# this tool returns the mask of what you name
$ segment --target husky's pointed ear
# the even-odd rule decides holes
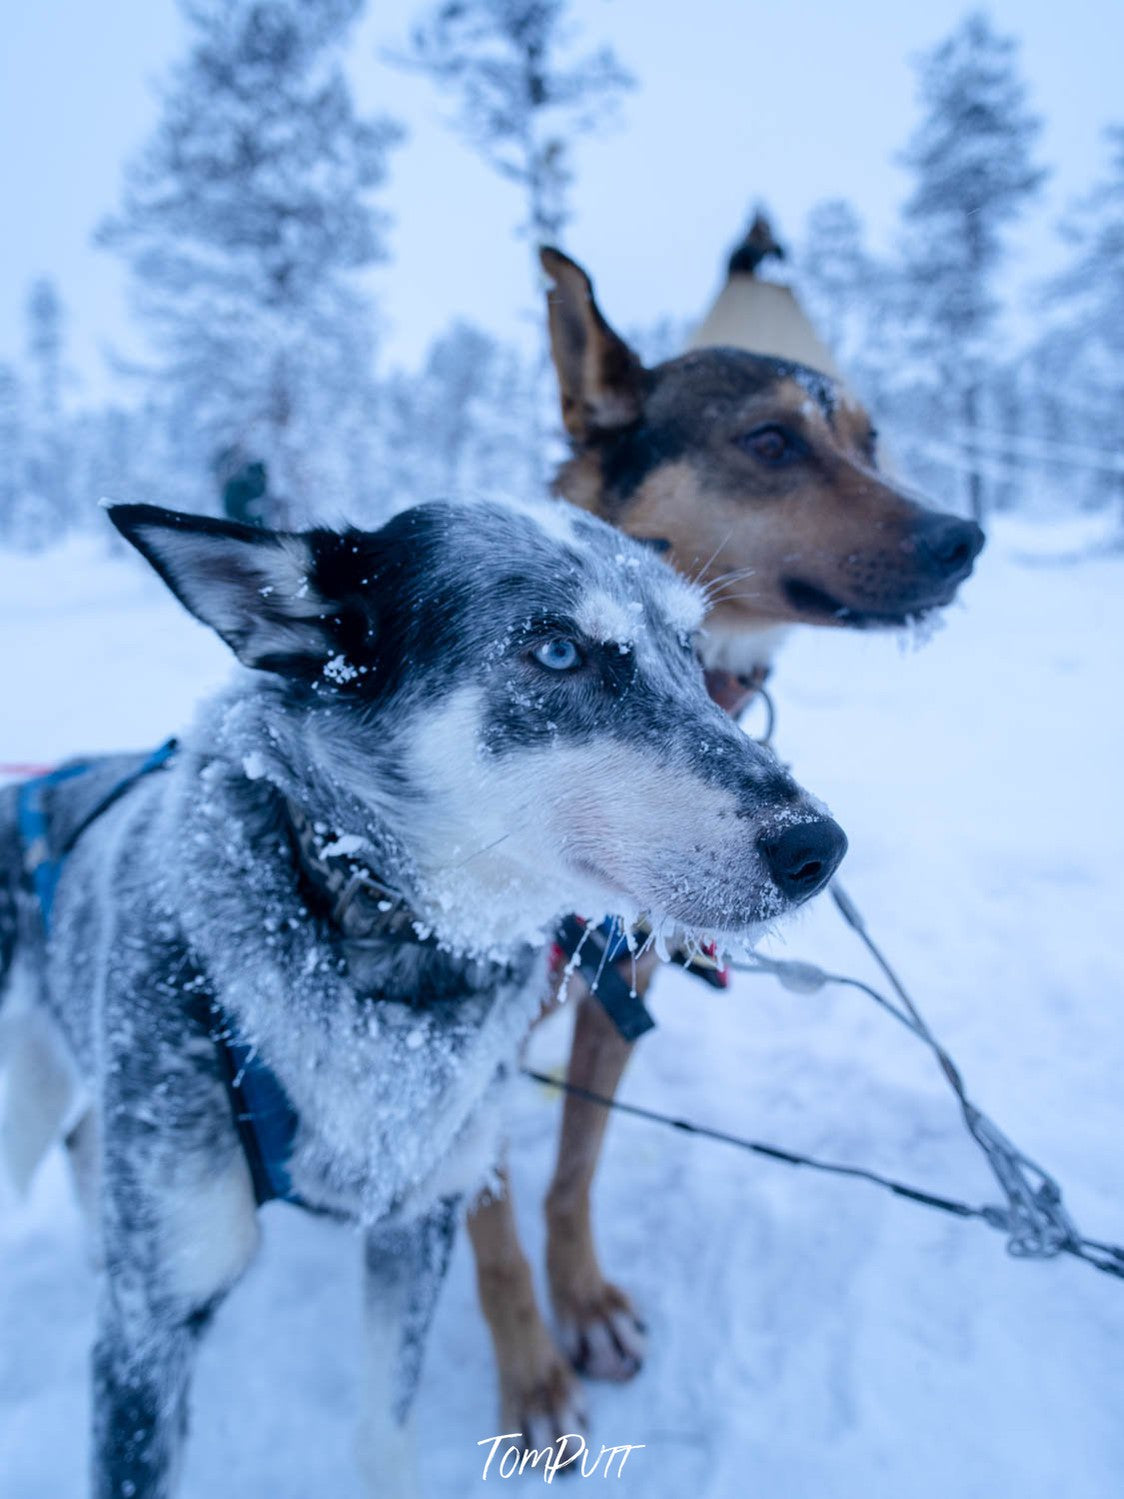
[[[332,652],[328,631],[331,606],[314,592],[309,577],[312,555],[308,536],[297,533],[279,533],[234,522],[176,512],[143,503],[109,506],[108,516],[120,532],[145,557],[190,612],[215,630],[246,666],[301,675],[318,669]]]
[[[567,431],[574,440],[582,443],[635,422],[642,409],[645,370],[639,357],[610,326],[597,306],[590,278],[581,266],[553,247],[540,248],[540,263],[553,284],[547,295],[552,354],[560,386],[562,415]]]

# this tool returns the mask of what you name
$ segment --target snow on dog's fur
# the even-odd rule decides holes
[[[143,506],[118,507],[110,515],[190,610],[227,640],[244,667],[227,691],[205,705],[170,768],[139,781],[82,834],[62,870],[49,942],[13,856],[0,863],[0,959],[9,967],[17,938],[38,982],[37,1002],[74,1057],[100,1143],[97,1215],[105,1270],[95,1357],[95,1492],[153,1499],[173,1493],[194,1343],[212,1311],[249,1262],[257,1241],[254,1198],[214,1040],[216,1012],[249,1043],[286,1091],[299,1119],[289,1168],[299,1197],[366,1226],[371,1387],[380,1393],[363,1453],[374,1486],[399,1494],[407,1480],[395,1468],[459,1196],[478,1187],[492,1165],[500,1084],[542,999],[544,936],[563,912],[648,914],[655,924],[740,939],[817,888],[820,875],[793,886],[775,851],[794,828],[817,845],[825,880],[844,849],[842,835],[768,753],[745,738],[707,696],[692,647],[703,601],[650,551],[592,518],[558,505],[428,505],[401,514],[380,531],[281,535]],[[309,910],[294,860],[293,810],[401,897],[412,913],[417,940],[376,934],[358,945]],[[51,823],[81,817],[82,776],[50,792]],[[16,847],[15,790],[0,793],[0,846]]]

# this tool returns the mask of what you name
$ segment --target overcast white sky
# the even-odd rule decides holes
[[[840,193],[854,200],[877,238],[890,236],[906,179],[893,162],[916,117],[911,56],[941,37],[966,10],[960,0],[759,0],[575,0],[587,42],[609,40],[640,81],[617,129],[583,143],[568,247],[593,270],[604,307],[623,326],[700,311],[713,290],[723,254],[756,197],[767,199],[783,232],[793,236],[815,200]],[[36,273],[55,276],[70,310],[71,360],[90,396],[107,388],[100,350],[110,342],[130,348],[123,274],[113,257],[90,246],[91,229],[117,198],[122,163],[157,118],[156,84],[184,44],[185,30],[173,0],[37,0],[7,7],[0,59],[0,196],[6,228],[0,241],[0,359],[20,352],[25,286]],[[445,126],[449,108],[426,81],[390,70],[378,49],[404,36],[413,0],[372,0],[354,48],[354,77],[361,100],[402,118],[411,134],[395,157],[385,202],[395,215],[392,262],[370,275],[387,324],[384,359],[410,362],[449,318],[462,315],[504,335],[517,331],[531,301],[526,250],[510,236],[520,211],[513,188],[498,181]],[[1086,188],[1105,160],[1097,135],[1106,122],[1123,118],[1124,3],[1115,0],[999,0],[989,8],[1001,28],[1022,38],[1024,72],[1046,126],[1040,154],[1056,171],[1050,190],[1021,237],[1011,275],[1023,279],[1044,273],[1053,262],[1053,224],[1066,201]]]

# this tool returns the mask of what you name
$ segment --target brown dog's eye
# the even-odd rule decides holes
[[[740,446],[752,456],[768,466],[778,466],[791,461],[803,452],[802,445],[792,434],[781,427],[769,424],[758,428],[738,439]]]

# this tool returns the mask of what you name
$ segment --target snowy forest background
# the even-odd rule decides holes
[[[430,80],[449,127],[515,189],[516,215],[495,230],[526,241],[527,282],[511,295],[528,312],[526,336],[511,339],[461,319],[444,328],[415,367],[391,366],[380,351],[380,308],[363,272],[392,255],[395,175],[409,170],[409,143],[396,120],[359,110],[346,74],[364,0],[179,0],[190,45],[163,82],[158,125],[127,162],[118,199],[91,230],[127,267],[145,356],[112,356],[114,380],[93,390],[73,375],[68,354],[69,288],[44,275],[24,290],[25,347],[0,365],[0,544],[28,550],[95,523],[98,499],[150,500],[202,510],[247,503],[283,524],[317,517],[376,522],[394,508],[441,493],[524,489],[546,478],[557,433],[532,248],[542,240],[565,243],[574,192],[575,142],[615,121],[625,129],[635,78],[609,6],[599,18],[602,35],[577,30],[565,0],[449,0],[416,9],[413,27],[396,48],[362,59],[366,69],[412,69]],[[890,249],[874,248],[864,226],[862,197],[820,201],[802,223],[776,226],[791,253],[784,268],[840,362],[873,409],[893,457],[943,500],[983,515],[1000,510],[1099,510],[1124,519],[1124,122],[1104,121],[1102,169],[1055,226],[1058,271],[1030,289],[1008,274],[1021,234],[1043,232],[1035,213],[1049,172],[1034,100],[1022,76],[1018,42],[977,11],[916,59],[916,121],[898,156],[910,182]],[[677,353],[688,327],[653,308],[650,326],[626,329],[649,359]],[[769,185],[765,171],[745,184],[747,211]],[[718,265],[724,246],[705,247]]]

